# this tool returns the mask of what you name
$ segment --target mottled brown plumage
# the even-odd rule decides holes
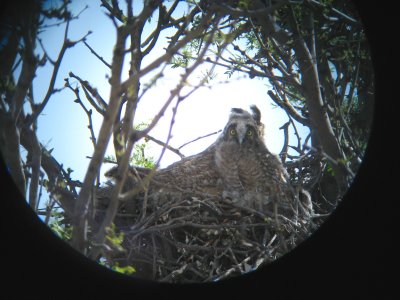
[[[233,109],[228,121],[219,139],[216,144],[215,157],[215,163],[223,184],[223,197],[230,198],[242,205],[251,207],[260,210],[264,210],[266,206],[274,200],[290,200],[291,194],[291,189],[287,173],[278,157],[269,152],[263,140],[263,125],[260,121],[260,112],[256,107],[252,107],[253,114],[240,109]]]
[[[262,211],[274,200],[280,200],[286,202],[292,195],[287,173],[278,157],[270,153],[263,141],[264,126],[261,122],[261,114],[257,107],[251,106],[252,114],[240,108],[233,108],[228,121],[222,133],[214,143],[201,153],[183,159],[165,168],[156,171],[147,188],[148,196],[154,200],[157,205],[166,200],[170,201],[184,194],[212,196],[219,198],[229,198],[240,205],[250,207]],[[140,180],[148,174],[149,170],[131,167],[126,190],[137,185]],[[106,174],[113,178],[113,169]]]
[[[218,178],[218,173],[213,163],[215,148],[215,143],[200,153],[183,159],[165,168],[158,171],[153,178],[152,183],[154,190],[154,187],[165,190],[176,190],[188,192],[195,192],[213,195],[217,195],[221,194],[221,186],[219,186]]]

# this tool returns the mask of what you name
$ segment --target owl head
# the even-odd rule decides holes
[[[228,122],[225,127],[223,133],[223,137],[225,141],[231,141],[240,144],[240,145],[249,143],[252,144],[258,142],[263,136],[264,126],[261,122],[261,114],[258,108],[254,104],[249,108],[251,108],[252,114],[240,108],[232,108],[229,118]]]

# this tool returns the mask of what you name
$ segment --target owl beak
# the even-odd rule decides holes
[[[239,132],[238,137],[240,146],[242,144],[246,134],[244,133],[246,132],[242,133],[244,132]]]

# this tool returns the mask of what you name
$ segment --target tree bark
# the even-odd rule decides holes
[[[111,86],[110,97],[110,102],[103,121],[99,134],[96,147],[83,182],[83,186],[80,192],[74,211],[74,227],[72,237],[72,244],[79,252],[86,254],[85,246],[87,237],[86,226],[89,202],[94,183],[100,168],[112,131],[113,124],[119,108],[120,106],[122,96],[121,81],[121,76],[124,57],[124,51],[125,43],[128,33],[125,25],[118,28],[117,37],[117,41],[114,50],[110,82]]]
[[[20,147],[20,135],[19,130],[16,125],[14,120],[10,114],[0,111],[0,146],[1,154],[3,154],[5,163],[8,171],[16,184],[18,189],[24,197],[25,196],[26,184],[25,176],[22,167],[22,163],[21,159],[19,145]]]
[[[311,50],[310,50],[298,29],[298,25],[292,14],[292,33],[282,30],[271,16],[261,18],[257,18],[257,22],[262,26],[263,34],[267,37],[273,37],[279,44],[284,45],[289,41],[293,40],[293,49],[295,52],[301,75],[302,86],[304,90],[306,104],[309,111],[310,127],[312,136],[321,147],[324,152],[337,163],[332,163],[332,167],[338,186],[339,191],[337,196],[340,197],[348,188],[347,172],[344,163],[344,158],[341,149],[333,131],[326,109],[323,102],[320,88],[319,77],[315,53],[315,39],[311,37],[308,40]],[[313,24],[312,15],[307,16],[312,20],[308,20],[308,24]]]
[[[312,58],[310,53],[304,42],[301,38],[297,38],[294,47],[297,55],[302,77],[302,83],[304,88],[306,101],[310,116],[310,122],[311,130],[316,133],[319,142],[326,153],[338,163],[331,166],[334,172],[339,189],[341,195],[348,187],[346,170],[343,165],[344,158],[342,154],[341,149],[333,131],[326,109],[322,100],[317,67],[316,60]]]

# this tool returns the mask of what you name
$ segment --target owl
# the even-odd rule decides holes
[[[157,170],[152,178],[147,190],[150,198],[156,199],[157,205],[161,205],[160,201],[164,202],[179,198],[183,194],[202,195],[220,198],[228,198],[242,206],[250,207],[262,211],[274,200],[287,198],[289,194],[289,186],[288,175],[279,158],[269,152],[263,140],[264,126],[261,122],[261,114],[257,106],[251,106],[251,113],[240,108],[232,108],[228,121],[223,131],[214,143],[201,153],[185,158],[163,169]],[[130,187],[134,186],[150,171],[132,167],[130,169],[131,174]],[[113,167],[105,176],[112,177],[117,169]]]
[[[241,205],[250,207],[259,210],[264,210],[275,200],[290,200],[291,192],[288,175],[279,158],[268,150],[263,140],[264,126],[260,121],[261,117],[260,112],[256,106],[251,106],[252,113],[239,108],[232,108],[228,121],[221,135],[216,142],[214,158],[216,168],[222,183],[223,190],[222,197],[229,198]]]

